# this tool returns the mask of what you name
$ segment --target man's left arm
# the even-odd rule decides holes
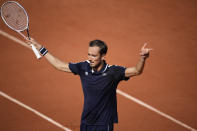
[[[145,64],[146,59],[150,56],[149,55],[150,50],[153,50],[150,48],[146,48],[144,47],[148,44],[146,42],[143,47],[142,46],[140,54],[141,56],[139,62],[135,65],[137,66],[126,68],[125,73],[125,77],[130,77],[138,75],[140,75],[143,71]]]

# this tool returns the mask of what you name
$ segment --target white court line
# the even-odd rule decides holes
[[[48,117],[32,108],[22,103],[15,99],[0,91],[0,95],[17,104],[34,113],[44,119],[60,128],[66,131],[71,131],[71,129],[65,127],[59,123]],[[11,40],[12,40],[17,43],[30,49],[30,47],[24,42],[9,34],[1,30],[0,31],[0,35],[2,35],[6,37]]]
[[[167,114],[166,114],[151,106],[147,104],[136,98],[135,98],[128,94],[118,89],[117,88],[117,93],[125,97],[130,100],[131,100],[140,105],[158,114],[176,123],[177,124],[182,126],[186,128],[191,131],[197,131],[197,130],[191,127],[176,119]]]
[[[15,103],[16,104],[17,104],[22,107],[34,113],[40,117],[44,119],[58,127],[66,131],[72,131],[72,130],[64,126],[50,118],[43,114],[28,106],[13,98],[9,96],[1,91],[0,90],[0,95],[9,100]]]
[[[26,43],[21,40],[20,40],[13,36],[7,33],[2,30],[0,30],[0,34],[5,37],[6,37],[11,40],[15,41],[17,43],[30,49],[32,49],[26,44],[28,43]]]

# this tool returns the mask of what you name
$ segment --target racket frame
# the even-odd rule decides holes
[[[1,16],[5,24],[11,29],[19,33],[24,39],[28,40],[29,39],[30,41],[29,28],[29,18],[27,13],[23,6],[21,6],[18,2],[14,1],[8,1],[4,3],[1,7],[1,11],[0,12],[1,12]],[[4,16],[2,10],[2,9],[5,4],[7,4],[8,3],[14,3],[18,5],[16,6],[18,6],[22,9],[26,16],[27,22],[27,23],[26,27],[22,30],[23,29],[19,30],[15,29],[11,26],[8,24],[7,23],[5,19],[4,20]],[[32,44],[31,45],[32,49],[38,60],[39,59],[42,57],[39,53],[35,46]],[[27,33],[28,37],[27,37],[22,33],[21,32],[25,30],[27,30]]]

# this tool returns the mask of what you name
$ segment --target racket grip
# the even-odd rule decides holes
[[[32,43],[31,45],[32,49],[38,60],[39,58],[40,60],[41,56],[36,48]]]

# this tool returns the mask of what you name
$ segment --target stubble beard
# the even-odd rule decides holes
[[[100,66],[101,64],[102,66],[103,61],[101,60],[97,65],[93,65],[93,67],[90,63],[91,68],[93,68],[93,70],[97,70]]]

